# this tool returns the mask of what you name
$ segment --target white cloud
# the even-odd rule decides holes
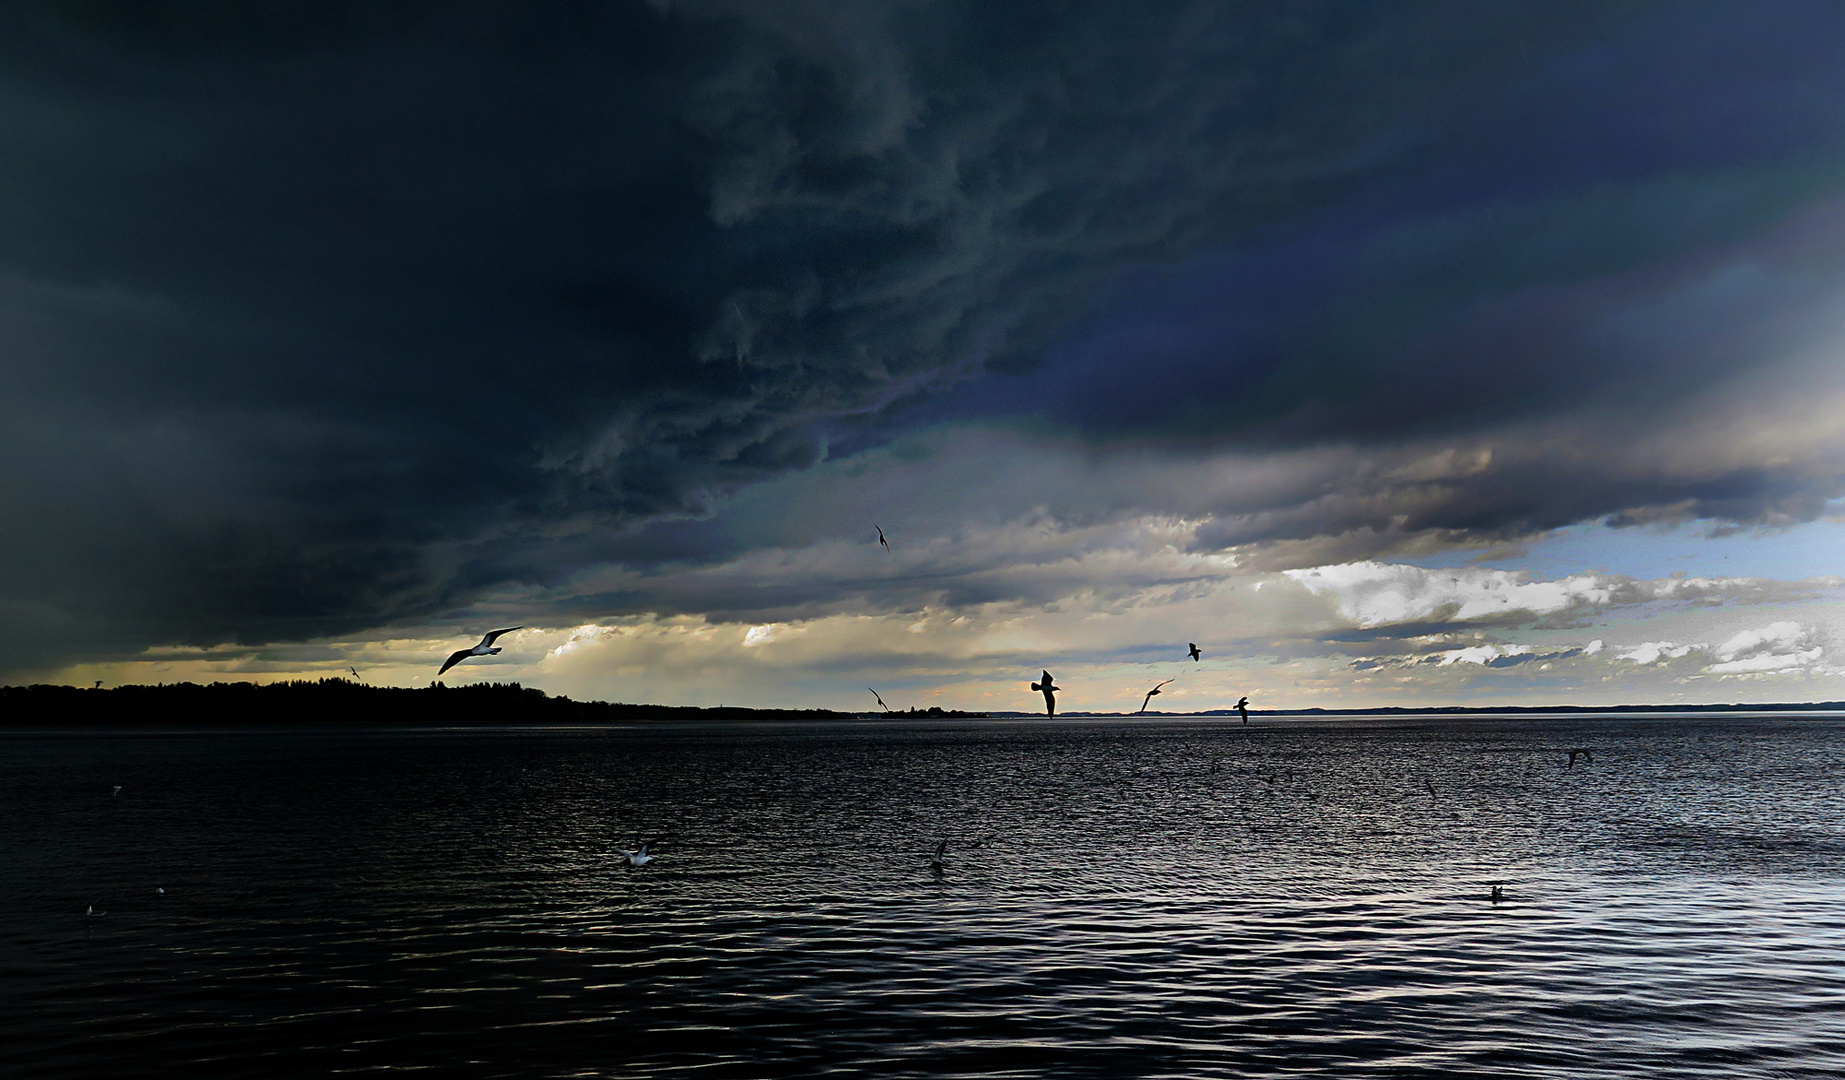
[[[1615,588],[1605,579],[1593,576],[1575,576],[1555,581],[1533,581],[1520,572],[1471,568],[1433,570],[1407,565],[1367,561],[1284,572],[1287,576],[1316,594],[1334,596],[1343,615],[1364,627],[1431,620],[1468,621],[1515,615],[1543,616],[1582,606],[1605,606],[1615,600]]]
[[[1730,661],[1741,655],[1752,653],[1766,649],[1772,651],[1794,645],[1800,640],[1805,632],[1801,624],[1791,621],[1779,621],[1758,629],[1745,630],[1736,634],[1717,647],[1716,653],[1723,661]]]
[[[1669,659],[1680,659],[1695,650],[1701,650],[1708,647],[1702,644],[1678,644],[1667,641],[1648,641],[1641,644],[1627,651],[1616,654],[1616,658],[1646,665]]]
[[[1489,645],[1471,646],[1448,651],[1440,654],[1439,664],[1444,666],[1456,663],[1467,663],[1481,665],[1487,665],[1499,658],[1530,655],[1533,651],[1528,645]]]

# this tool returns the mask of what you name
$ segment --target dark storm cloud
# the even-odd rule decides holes
[[[1154,423],[1120,389],[1110,345],[1173,313],[1175,348],[1150,354],[1145,373],[1186,376],[1199,403],[1168,433],[1190,438],[1245,410],[1251,381],[1274,432],[1316,438],[1334,425],[1303,422],[1396,380],[1398,359],[1454,372],[1427,324],[1463,324],[1478,299],[1619,270],[1734,234],[1809,197],[1838,163],[1828,8],[1639,9],[1558,5],[507,4],[252,4],[21,4],[0,15],[0,362],[9,392],[0,404],[0,591],[17,663],[160,641],[268,640],[330,634],[450,610],[505,581],[540,581],[598,555],[583,536],[664,515],[697,514],[735,488],[886,434],[875,417],[987,372],[1012,372],[1068,372],[1051,417],[1101,428],[1102,402],[1126,405],[1127,431]],[[1105,289],[1131,272],[1172,263],[1197,268],[1183,311]],[[1579,188],[1664,208],[1598,247],[1584,239],[1623,214],[1584,212]],[[1409,419],[1427,423],[1478,407],[1465,385]],[[1404,265],[1404,284],[1365,309],[1354,299]],[[1221,366],[1208,344],[1218,330],[1241,351]],[[1214,297],[1275,278],[1213,316]],[[1392,349],[1345,349],[1375,335]]]

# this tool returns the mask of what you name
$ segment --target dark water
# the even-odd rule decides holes
[[[1174,1076],[1810,1077],[1845,1075],[1845,720],[1731,716],[1554,720],[1026,722],[751,727],[0,734],[0,1076],[262,1076],[417,1070],[440,1076]],[[654,833],[672,837],[651,869],[628,870],[611,853]],[[946,836],[952,866],[938,881],[921,856]],[[1594,764],[1562,767],[1572,745],[1596,747]]]

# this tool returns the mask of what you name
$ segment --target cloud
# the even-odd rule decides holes
[[[110,12],[46,2],[0,13],[0,127],[13,169],[0,200],[0,499],[0,607],[10,665],[138,656],[148,645],[295,642],[460,619],[513,595],[572,626],[640,615],[786,621],[933,606],[1174,602],[1216,590],[1223,576],[1349,562],[1615,515],[1622,523],[1690,516],[1764,524],[1809,519],[1841,487],[1839,386],[1823,362],[1841,279],[1834,102],[1845,78],[1824,45],[1843,16],[1825,5],[1611,12],[1602,5],[1344,9],[913,4],[527,4],[497,10],[241,4]],[[1568,613],[1601,602],[1570,584],[1342,586],[1378,626],[1425,608],[1468,620]],[[893,576],[824,541],[913,476],[917,493]],[[897,455],[937,435],[962,441],[909,472]],[[768,502],[791,491],[829,509],[801,518]]]
[[[1684,658],[1694,650],[1705,648],[1705,646],[1694,644],[1680,644],[1664,641],[1649,641],[1640,644],[1624,652],[1616,654],[1617,658],[1644,665],[1651,664],[1665,660]]]

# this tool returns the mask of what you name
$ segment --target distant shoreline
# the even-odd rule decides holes
[[[1038,719],[1044,714],[1021,710],[974,712],[934,708],[892,712],[759,708],[740,706],[697,707],[577,701],[513,683],[487,683],[421,688],[373,687],[346,679],[268,683],[238,683],[133,685],[99,689],[44,684],[0,687],[0,726],[301,723],[322,724],[365,723],[432,725],[503,723],[741,722],[839,720]],[[1251,718],[1391,716],[1547,715],[1845,711],[1845,701],[1791,703],[1468,706],[1250,710]],[[1183,713],[1161,712],[1136,713],[1075,711],[1058,714],[1062,718],[1131,718],[1238,717],[1235,708]]]

